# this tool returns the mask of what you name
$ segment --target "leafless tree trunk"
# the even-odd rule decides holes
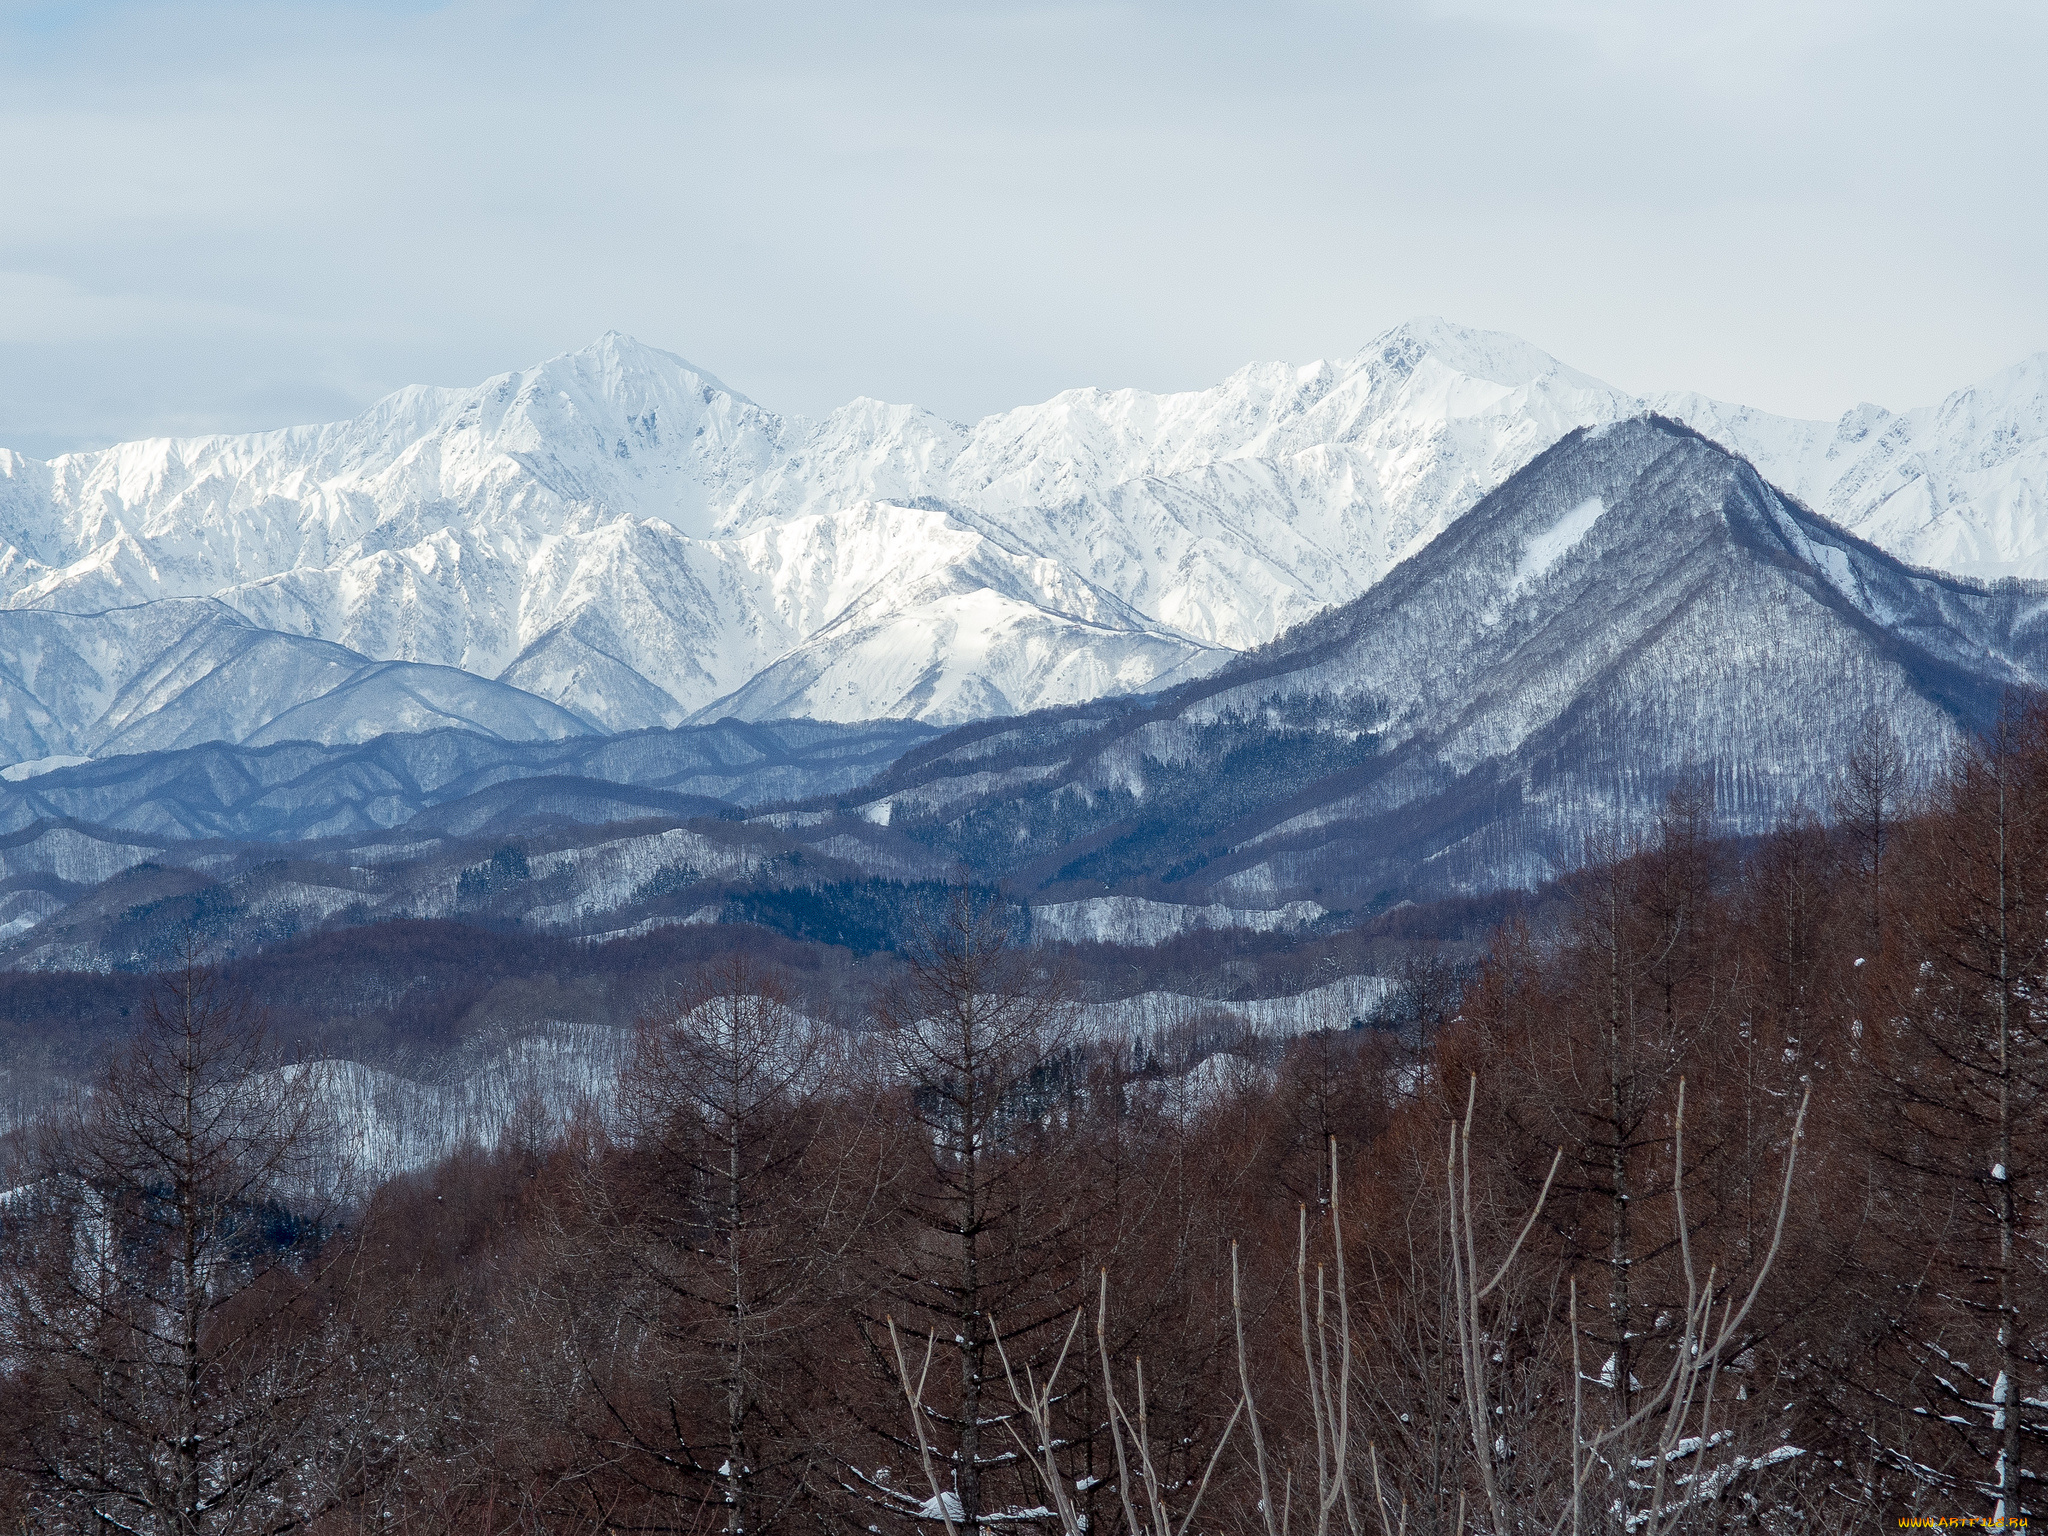
[[[929,1314],[958,1351],[959,1393],[950,1421],[958,1446],[952,1459],[962,1536],[978,1536],[983,1527],[985,1469],[1011,1459],[1005,1447],[983,1445],[997,1306],[1022,1295],[1013,1272],[1020,1256],[1043,1247],[1063,1221],[1067,1196],[1019,1175],[1019,1145],[1030,1140],[1043,1106],[1033,1103],[1035,1082],[1067,1045],[1075,1016],[1059,977],[1032,975],[1032,957],[1011,949],[1007,906],[962,888],[920,933],[907,958],[906,977],[877,1010],[888,1054],[908,1091],[926,1162],[921,1192],[911,1197],[911,1216],[944,1252],[944,1270],[927,1278],[905,1272],[891,1288]],[[1043,1328],[1056,1314],[1055,1285],[1042,1285],[1023,1316],[1008,1319],[1009,1343]]]
[[[279,1061],[254,1011],[194,958],[157,987],[131,1044],[113,1059],[74,1109],[44,1130],[34,1197],[8,1224],[17,1259],[33,1249],[35,1264],[13,1266],[1,1311],[17,1349],[55,1382],[62,1408],[46,1417],[34,1445],[50,1507],[121,1530],[176,1534],[283,1531],[304,1520],[323,1495],[306,1484],[298,1436],[318,1367],[317,1342],[293,1339],[304,1285],[293,1264],[319,1230],[292,1202],[313,1186],[324,1126],[313,1073]]]
[[[1887,861],[1901,816],[1909,783],[1904,748],[1882,713],[1874,708],[1864,716],[1831,797],[1830,813],[1851,841],[1859,881],[1863,888],[1867,942],[1873,955],[1884,947]]]
[[[561,1234],[564,1312],[589,1311],[576,1289],[592,1271],[617,1277],[615,1319],[588,1331],[596,1440],[631,1450],[628,1471],[656,1502],[720,1506],[727,1536],[767,1529],[800,1493],[810,1449],[792,1401],[804,1333],[822,1317],[849,1235],[861,1227],[876,1197],[876,1170],[820,1148],[838,1042],[796,1010],[779,980],[739,955],[704,968],[685,992],[640,1021],[636,1051],[620,1087],[627,1150],[584,1179],[580,1222]]]
[[[1984,739],[1964,749],[1898,848],[1900,879],[1911,879],[1915,899],[1897,906],[1882,975],[1870,985],[1864,1020],[1869,1113],[1861,1133],[1877,1164],[1876,1218],[1868,1252],[1881,1327],[1858,1374],[1857,1391],[1869,1406],[1873,1452],[1914,1487],[1942,1500],[1977,1499],[2011,1519],[2038,1509],[2038,1463],[2048,1438],[2048,1291],[2041,1173],[2048,1108],[2048,709],[2014,704]]]

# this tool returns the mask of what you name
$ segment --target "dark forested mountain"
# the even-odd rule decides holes
[[[621,787],[752,806],[849,789],[934,732],[913,721],[883,721],[855,727],[794,720],[761,725],[729,720],[712,725],[544,741],[514,740],[457,729],[385,735],[364,743],[322,744],[299,739],[261,747],[212,743],[176,751],[140,753],[74,765],[0,784],[0,835],[66,821],[169,839],[216,838],[287,841],[389,829],[426,812],[509,782],[541,778],[582,783],[594,805],[571,820],[605,820],[599,802]]]
[[[1721,832],[1759,832],[1798,806],[1823,811],[1840,750],[1868,711],[1882,712],[1923,771],[1945,754],[1957,732],[1987,721],[2004,692],[2048,680],[2048,597],[2036,583],[1979,584],[1908,567],[1789,500],[1740,459],[1681,424],[1654,416],[1570,434],[1360,599],[1311,620],[1217,675],[1150,702],[1097,706],[963,728],[913,752],[838,808],[1045,898],[1123,892],[1178,901],[1269,905],[1298,898],[1346,909],[1405,892],[1529,884],[1578,860],[1586,837],[1643,821],[1689,773],[1711,785]]]
[[[331,924],[429,916],[528,924],[550,932],[593,932],[665,913],[702,880],[789,881],[795,845],[771,824],[742,825],[748,807],[855,785],[932,731],[912,722],[869,726],[725,724],[545,743],[511,743],[458,731],[386,736],[362,745],[211,746],[77,765],[0,787],[0,954],[13,965],[93,968],[147,964],[193,925],[231,953]],[[905,874],[905,862],[879,855],[842,869],[813,849],[802,876]],[[937,860],[916,850],[919,869]]]

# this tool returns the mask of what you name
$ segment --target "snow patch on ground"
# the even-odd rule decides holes
[[[90,757],[71,755],[55,755],[16,763],[0,769],[0,780],[11,782],[21,782],[33,777],[60,769],[82,765],[91,761]]]
[[[1031,908],[1033,942],[1108,943],[1155,946],[1192,931],[1232,928],[1261,932],[1283,931],[1308,926],[1325,915],[1325,908],[1311,901],[1294,901],[1271,911],[1216,905],[1197,906],[1112,895]]]
[[[1079,1026],[1091,1036],[1106,1039],[1149,1039],[1161,1034],[1192,1027],[1210,1027],[1283,1040],[1316,1029],[1345,1029],[1368,1018],[1394,985],[1382,976],[1354,975],[1290,996],[1244,1001],[1221,1001],[1166,991],[1149,991],[1126,999],[1084,1006],[1079,1011]]]
[[[1518,593],[1539,581],[1562,559],[1583,540],[1606,509],[1600,497],[1591,497],[1572,509],[1550,528],[1532,538],[1526,547],[1513,579],[1511,592]]]
[[[534,1092],[558,1122],[578,1103],[587,1102],[609,1115],[632,1047],[631,1031],[558,1021],[481,1051],[471,1048],[469,1069],[432,1081],[417,1080],[348,1060],[316,1062],[324,1098],[336,1113],[342,1165],[360,1179],[381,1177],[430,1165],[465,1144],[495,1148],[521,1097]],[[1144,1055],[1161,1053],[1162,1043],[1194,1033],[1279,1042],[1312,1030],[1350,1028],[1368,1018],[1394,984],[1378,976],[1350,976],[1292,996],[1225,1002],[1160,991],[1081,1008],[1077,1025],[1092,1038],[1125,1042]],[[1259,1077],[1267,1068],[1211,1056],[1188,1067],[1208,1093]]]
[[[653,916],[624,927],[582,937],[580,943],[595,944],[640,937],[667,927],[699,925],[718,922],[724,909],[719,906],[703,906],[685,915]]]
[[[324,1060],[311,1065],[319,1080],[321,1097],[333,1112],[338,1139],[336,1164],[360,1180],[380,1178],[429,1166],[469,1143],[488,1150],[496,1146],[519,1101],[530,1091],[558,1118],[582,1098],[609,1110],[633,1041],[630,1030],[557,1022],[503,1043],[465,1074],[438,1081],[419,1081],[354,1061]]]

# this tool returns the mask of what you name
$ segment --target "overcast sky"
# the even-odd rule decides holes
[[[682,354],[772,408],[816,414],[858,394],[920,402],[962,420],[1078,384],[1201,387],[1251,359],[1339,356],[1418,313],[1516,332],[1579,367],[1632,389],[1694,388],[1789,414],[1830,417],[1858,401],[1920,405],[2048,345],[2048,9],[2035,0],[1899,4],[1788,0],[1485,0],[1064,4],[915,0],[693,4],[22,4],[0,3],[0,444],[42,454],[156,433],[258,428],[340,417],[404,382],[469,384],[621,329]]]

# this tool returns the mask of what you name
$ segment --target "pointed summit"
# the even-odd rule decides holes
[[[336,641],[371,657],[458,665],[492,678],[513,664],[609,725],[656,723],[724,698],[801,646],[833,683],[803,706],[857,719],[936,698],[884,683],[879,635],[911,637],[901,655],[925,655],[936,633],[964,663],[947,698],[1021,709],[1154,686],[1153,654],[1188,645],[1251,649],[1310,616],[1358,597],[1574,429],[1636,416],[1645,402],[1577,373],[1519,339],[1425,315],[1384,332],[1365,353],[1328,363],[1254,363],[1207,390],[1080,390],[959,427],[914,407],[858,403],[815,422],[768,412],[685,358],[613,328],[574,350],[469,387],[400,390],[350,422],[259,435],[125,445],[41,467],[0,462],[0,600],[81,612],[169,597],[215,596],[265,628]],[[1908,560],[1986,575],[2048,574],[2048,392],[2037,360],[1925,410],[1815,425],[1679,402],[1667,409],[1763,466],[1765,478]],[[1028,675],[1011,663],[1096,601],[1123,605],[1164,647],[1131,646],[1116,633],[1032,653],[1060,661]],[[1564,557],[1525,579],[1524,598],[1571,567]],[[931,606],[941,567],[959,611]],[[838,620],[859,609],[865,652]],[[1029,576],[997,573],[995,550]]]
[[[742,405],[759,409],[758,403],[726,383],[714,373],[677,354],[642,342],[629,333],[613,328],[582,347],[547,360],[534,371],[542,374],[564,365],[579,373],[602,372],[621,380],[644,379],[674,380],[680,374]]]
[[[1358,354],[1360,358],[1378,360],[1405,376],[1429,357],[1454,373],[1510,387],[1522,387],[1544,378],[1561,378],[1580,388],[1611,391],[1611,386],[1568,367],[1550,354],[1513,334],[1463,326],[1436,316],[1418,316],[1380,333]]]
[[[2005,688],[2048,683],[2048,636],[2032,623],[2037,595],[2014,587],[1985,588],[1908,567],[1781,497],[1744,462],[1678,422],[1644,415],[1568,433],[1360,598],[1330,610],[1210,677],[1134,706],[1005,727],[1003,780],[982,793],[958,788],[987,759],[984,739],[940,740],[865,791],[892,805],[890,826],[940,853],[981,858],[987,874],[1044,899],[1111,893],[1190,903],[1311,900],[1335,909],[1385,901],[1391,892],[1440,895],[1542,882],[1579,861],[1588,837],[1653,823],[1671,788],[1697,774],[1712,786],[1717,831],[1760,833],[1795,805],[1825,802],[1831,760],[1816,744],[1846,740],[1867,711],[1880,708],[1912,746],[1916,774],[1996,711]],[[1154,784],[1129,766],[1174,752],[1188,767]],[[990,854],[984,805],[1001,802],[1004,851]]]

